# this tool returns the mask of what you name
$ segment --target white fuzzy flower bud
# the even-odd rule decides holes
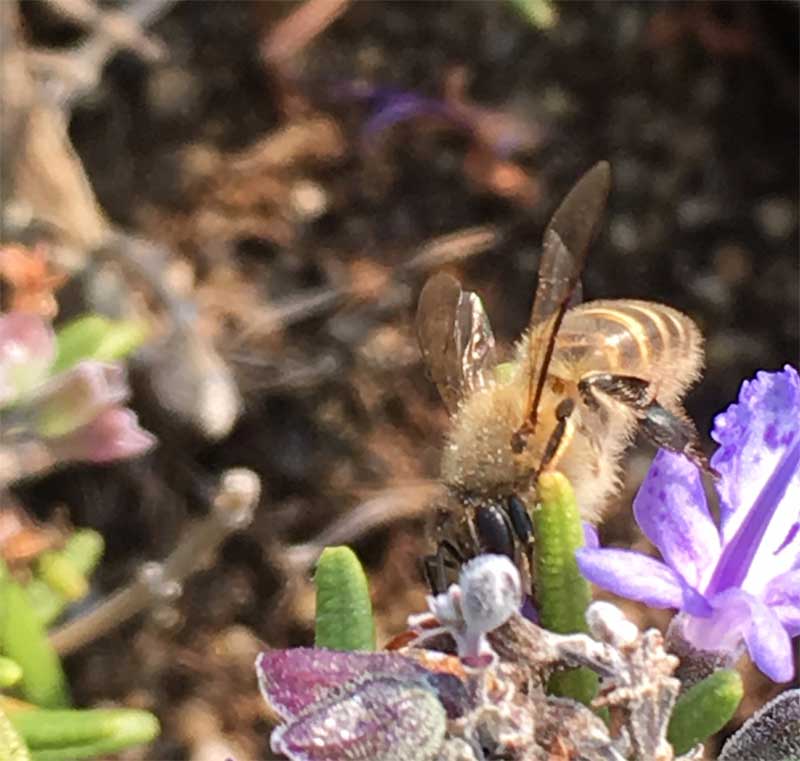
[[[459,578],[459,584],[461,591],[461,606],[464,619],[468,629],[488,633],[505,623],[514,613],[519,611],[522,601],[522,587],[519,571],[507,556],[486,554],[478,556],[463,566]]]

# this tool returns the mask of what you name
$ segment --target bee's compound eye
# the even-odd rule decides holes
[[[517,495],[513,494],[508,498],[507,507],[507,512],[517,538],[526,544],[531,541],[533,530],[531,519],[524,503]]]
[[[478,508],[476,512],[476,527],[482,551],[488,553],[505,555],[513,559],[515,546],[512,526],[501,508],[495,505],[489,505]]]

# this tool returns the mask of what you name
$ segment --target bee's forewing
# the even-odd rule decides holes
[[[527,420],[534,424],[538,405],[561,321],[579,290],[580,276],[592,241],[600,224],[610,188],[610,165],[606,162],[599,162],[580,178],[553,215],[545,231],[536,292],[529,325],[532,335],[529,345],[529,386],[527,404]]]
[[[486,385],[487,380],[486,372],[495,364],[495,343],[491,326],[480,299],[475,293],[463,291],[458,281],[450,275],[439,273],[428,280],[420,295],[416,321],[418,338],[424,360],[432,380],[436,385],[449,412],[454,413],[463,395]]]

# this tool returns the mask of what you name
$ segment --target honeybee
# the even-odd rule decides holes
[[[708,471],[709,466],[698,445],[697,431],[679,404],[689,387],[699,378],[703,362],[702,336],[694,322],[679,311],[658,303],[626,299],[593,301],[578,306],[579,276],[604,211],[610,187],[610,164],[600,161],[579,180],[555,212],[545,230],[537,286],[528,329],[515,346],[511,360],[500,364],[492,330],[479,296],[463,289],[455,278],[442,273],[430,277],[420,294],[416,326],[424,363],[452,418],[442,458],[441,477],[447,488],[446,504],[438,506],[435,533],[437,553],[426,558],[426,573],[433,591],[441,591],[447,585],[447,569],[482,551],[512,556],[528,578],[532,537],[528,506],[535,503],[535,484],[543,468],[559,469],[571,482],[584,519],[597,522],[608,500],[620,487],[620,458],[638,429],[660,447],[683,453]]]

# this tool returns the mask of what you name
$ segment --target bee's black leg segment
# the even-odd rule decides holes
[[[653,394],[650,382],[634,376],[628,376],[605,373],[597,373],[584,377],[578,384],[579,391],[585,404],[592,409],[596,410],[600,407],[596,397],[598,392],[610,397],[635,409],[643,410],[653,401]]]
[[[532,542],[533,536],[533,528],[530,516],[523,501],[517,495],[513,494],[507,499],[507,512],[516,536],[526,546]]]
[[[556,420],[556,425],[549,438],[545,448],[539,470],[540,472],[552,460],[558,450],[560,444],[566,430],[567,422],[574,409],[575,404],[573,400],[569,398],[565,398],[558,405],[555,412]]]
[[[423,557],[423,572],[429,588],[434,595],[446,592],[449,585],[447,569],[457,569],[465,560],[462,554],[453,543],[447,540],[442,540],[438,545],[435,553]]]
[[[478,508],[475,513],[475,522],[478,540],[482,552],[505,555],[514,560],[515,555],[515,531],[509,516],[504,508],[495,504],[488,504]]]
[[[522,545],[522,551],[527,561],[531,576],[533,575],[534,563],[534,533],[532,521],[525,504],[515,493],[508,497],[506,510],[517,538]],[[531,598],[534,592],[531,588],[530,592]]]
[[[444,569],[439,553],[423,556],[422,560],[422,567],[423,573],[426,583],[432,594],[436,595],[443,592],[446,583]]]
[[[447,569],[444,555],[437,549],[436,553],[423,557],[423,567],[425,579],[430,590],[433,595],[445,593],[449,585]]]
[[[690,420],[675,414],[665,408],[656,401],[652,401],[644,408],[640,423],[640,430],[653,443],[668,450],[683,454],[703,470],[717,478],[718,475],[710,465],[707,457],[700,447],[698,434],[696,428]]]

